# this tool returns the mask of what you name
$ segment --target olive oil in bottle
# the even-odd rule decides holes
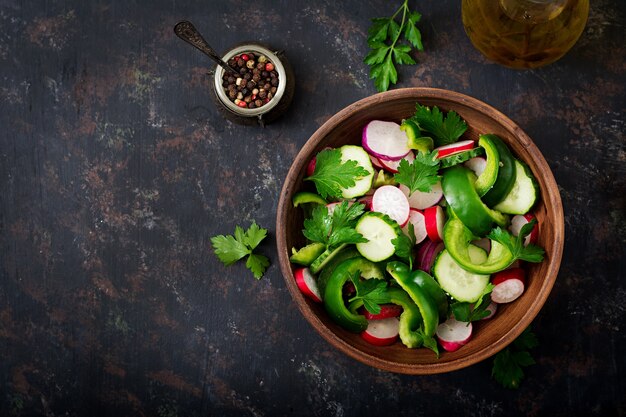
[[[466,32],[475,47],[491,60],[505,66],[515,68],[535,68],[554,62],[563,56],[577,41],[585,27],[589,11],[589,0],[462,0],[462,17]]]

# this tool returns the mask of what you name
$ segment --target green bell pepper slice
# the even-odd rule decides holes
[[[325,244],[318,242],[313,242],[303,247],[298,250],[294,247],[292,247],[292,254],[290,258],[290,262],[298,264],[308,266],[324,252],[326,248]]]
[[[482,236],[488,233],[491,229],[494,222],[504,228],[508,223],[508,216],[501,213],[486,206],[481,200],[474,187],[476,176],[472,171],[462,166],[457,165],[444,170],[442,182],[443,193],[447,202],[453,211],[456,217],[476,235]]]
[[[496,241],[491,240],[491,249],[487,258],[483,263],[476,263],[471,260],[469,253],[470,242],[476,238],[468,228],[457,218],[451,218],[446,223],[444,227],[443,240],[446,248],[454,260],[464,269],[473,273],[486,275],[498,272],[506,268],[514,262],[515,258],[512,252],[505,246]]]
[[[478,177],[475,183],[475,188],[479,196],[484,196],[494,185],[498,177],[500,160],[500,157],[496,143],[500,139],[496,136],[491,134],[480,135],[478,143],[479,147],[485,150],[486,158],[486,165],[485,169]]]
[[[410,149],[416,150],[420,152],[425,153],[432,151],[434,147],[434,142],[431,137],[421,136],[421,130],[418,125],[418,124],[411,120],[407,119],[402,121],[400,129],[406,133],[408,140],[407,144]]]
[[[343,286],[355,272],[373,267],[371,262],[362,257],[357,257],[342,261],[335,269],[329,278],[324,290],[324,305],[327,312],[333,321],[347,330],[352,332],[359,333],[367,329],[368,323],[367,319],[363,316],[352,312],[346,307],[343,297]]]
[[[424,271],[421,270],[411,271],[411,277],[409,278],[425,291],[426,291],[433,300],[437,306],[440,320],[445,320],[447,317],[449,304],[448,302],[448,298],[445,292],[433,277]]]
[[[491,135],[486,135],[492,142],[498,152],[499,160],[499,167],[496,180],[491,189],[486,192],[482,197],[482,201],[489,207],[493,207],[502,201],[510,191],[514,184],[516,179],[515,159],[506,144],[496,135],[490,134]]]
[[[431,337],[435,334],[439,321],[439,315],[437,303],[433,299],[427,291],[422,288],[414,278],[416,275],[412,274],[408,266],[402,262],[392,261],[387,264],[386,270],[407,293],[419,308],[423,322],[424,334]]]
[[[312,192],[306,191],[302,191],[295,194],[292,199],[293,207],[297,207],[302,204],[312,203],[322,205],[326,205],[328,202],[319,195]]]

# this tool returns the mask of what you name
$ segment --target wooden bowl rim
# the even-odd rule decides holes
[[[557,278],[562,257],[564,242],[564,219],[562,203],[557,184],[552,172],[544,157],[528,135],[515,123],[501,112],[479,100],[461,93],[437,88],[415,87],[394,90],[369,96],[346,107],[327,120],[307,141],[294,160],[284,182],[278,204],[276,222],[276,236],[280,267],[288,289],[302,314],[322,337],[333,346],[349,356],[367,365],[393,372],[418,375],[437,374],[461,369],[486,359],[500,351],[517,338],[528,326],[537,315],[545,303]],[[311,309],[295,282],[286,245],[285,220],[293,192],[294,180],[305,166],[312,153],[329,132],[346,119],[356,112],[384,101],[412,98],[417,102],[421,99],[438,99],[471,107],[497,121],[506,129],[512,132],[531,157],[541,173],[547,189],[542,191],[543,200],[549,199],[554,219],[554,253],[551,253],[546,274],[537,297],[517,323],[500,338],[486,348],[471,355],[442,363],[420,364],[410,364],[383,359],[366,353],[348,344],[323,323]]]

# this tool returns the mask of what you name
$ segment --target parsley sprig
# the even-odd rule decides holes
[[[408,0],[404,0],[401,6],[391,17],[372,19],[372,24],[368,30],[368,45],[371,50],[363,61],[370,66],[370,78],[375,80],[375,85],[378,91],[387,91],[390,83],[395,84],[397,80],[397,73],[395,65],[416,64],[415,60],[409,55],[413,48],[423,52],[423,47],[420,30],[415,25],[421,18],[421,14],[410,10],[408,6]],[[401,43],[401,35],[407,43]],[[395,19],[401,15],[400,23]]]
[[[430,134],[434,140],[435,147],[450,144],[458,141],[468,127],[465,121],[454,111],[448,111],[444,119],[444,115],[436,105],[432,108],[416,103],[416,113],[409,119],[418,125],[421,130]]]
[[[352,204],[346,200],[334,207],[334,211],[330,214],[327,207],[320,205],[314,208],[311,217],[304,221],[304,226],[303,233],[306,238],[314,242],[319,242],[325,244],[328,249],[332,249],[342,244],[349,244],[364,243],[368,241],[359,233],[355,230],[356,220],[363,214],[365,205],[358,203]]]
[[[414,260],[413,249],[416,244],[416,238],[414,229],[414,225],[409,221],[407,225],[408,233],[408,237],[406,234],[402,233],[391,241],[394,246],[395,250],[395,255],[409,263],[409,269],[413,271],[413,258]]]
[[[220,260],[224,265],[229,266],[247,256],[246,262],[246,266],[254,275],[256,279],[261,279],[266,269],[269,265],[269,259],[263,255],[253,253],[253,251],[267,235],[267,229],[260,228],[254,220],[246,232],[239,226],[235,227],[234,235],[218,235],[211,238],[211,242],[215,253]]]
[[[370,314],[379,314],[381,310],[380,304],[383,304],[389,301],[389,297],[386,295],[387,281],[376,279],[360,280],[360,270],[350,276],[350,278],[356,290],[356,295],[349,299],[349,303],[361,299],[365,308]]]
[[[357,180],[369,174],[366,169],[358,165],[357,161],[351,160],[342,162],[341,157],[341,152],[337,149],[326,149],[317,154],[314,174],[304,179],[314,183],[319,194],[325,199],[329,197],[334,198],[338,198],[342,197],[342,190],[354,186]]]
[[[506,388],[518,388],[520,383],[524,376],[523,368],[536,363],[530,354],[529,350],[539,345],[538,340],[536,336],[529,327],[508,347],[496,354],[492,369],[492,377]]]
[[[514,256],[514,260],[518,259],[534,263],[538,263],[543,261],[545,252],[541,247],[531,244],[524,246],[524,240],[528,234],[530,234],[534,226],[537,222],[536,219],[533,219],[522,227],[517,237],[504,230],[499,227],[494,228],[487,236],[489,238],[505,246],[511,251]]]
[[[398,172],[394,177],[398,183],[403,184],[409,188],[409,195],[418,190],[424,192],[429,192],[435,184],[439,181],[440,177],[438,176],[439,162],[436,158],[434,152],[417,152],[415,156],[415,160],[410,163],[404,159],[399,162]]]
[[[450,308],[456,320],[464,322],[470,322],[477,321],[489,316],[490,312],[486,310],[491,302],[490,294],[495,286],[490,282],[483,291],[483,292],[479,298],[475,303],[461,302],[456,302],[451,304]]]

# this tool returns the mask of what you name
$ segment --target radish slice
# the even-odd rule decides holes
[[[366,319],[371,320],[378,320],[399,317],[404,309],[400,306],[395,304],[380,304],[381,311],[377,314],[373,314],[368,311],[363,307],[359,310],[360,314],[364,315]]]
[[[514,236],[518,236],[523,226],[530,222],[530,221],[535,218],[534,214],[528,213],[524,215],[515,215],[511,220],[510,230]],[[529,235],[525,238],[524,242],[524,246],[536,243],[538,236],[538,224],[535,224]]]
[[[436,243],[430,240],[428,240],[422,247],[426,246],[423,253],[421,247],[419,252],[418,250],[419,269],[424,271],[430,273],[435,260],[438,254],[443,250],[445,246],[442,242]]]
[[[445,215],[443,209],[439,205],[427,208],[424,212],[425,224],[427,234],[430,239],[434,242],[438,242],[442,241],[443,234],[443,230],[445,223]]]
[[[378,346],[385,346],[393,344],[398,339],[399,331],[399,320],[393,317],[380,320],[369,320],[367,329],[361,333],[362,338],[371,344]]]
[[[409,218],[407,224],[403,228],[403,232],[409,237],[409,224],[413,225],[414,232],[416,240],[416,244],[421,243],[427,236],[426,226],[425,224],[424,215],[419,210],[411,209],[410,210]]]
[[[456,142],[451,144],[438,147],[433,150],[437,152],[437,158],[441,158],[455,154],[464,151],[473,149],[475,145],[475,142],[471,140],[467,140],[463,141]]]
[[[487,163],[486,158],[482,157],[475,157],[466,161],[464,165],[475,173],[477,177],[481,175],[484,171],[486,168]]]
[[[479,247],[483,249],[487,252],[487,255],[491,250],[491,240],[488,238],[481,238],[481,239],[473,241],[472,240],[472,244]]]
[[[372,205],[372,210],[378,212],[389,215],[388,216],[402,226],[405,225],[409,218],[410,210],[409,203],[405,195],[397,187],[390,185],[385,185],[377,189],[373,196]]]
[[[369,123],[364,127],[362,135],[362,145],[369,153],[381,160],[400,160],[410,152],[408,145],[408,139],[404,131],[400,130],[400,125],[394,122],[375,120]]]
[[[398,168],[402,160],[405,160],[410,163],[414,161],[415,160],[415,156],[413,152],[409,152],[405,157],[399,160],[395,161],[388,161],[380,160],[381,165],[383,165],[383,168],[392,173],[396,173],[398,172]]]
[[[409,203],[410,207],[415,209],[422,210],[437,204],[443,197],[443,193],[440,182],[437,182],[432,188],[430,192],[425,193],[418,190],[414,192],[409,196],[409,189],[403,184],[399,184],[399,189],[407,196]]]
[[[309,268],[300,268],[294,271],[294,275],[298,287],[302,292],[306,296],[312,300],[319,303],[323,302],[319,291],[316,280]]]
[[[313,157],[309,162],[306,169],[306,175],[308,176],[312,176],[315,170],[316,164],[316,157]]]
[[[335,209],[338,205],[342,204],[342,201],[338,202],[335,202],[326,204],[326,206],[328,210],[329,215],[333,216],[332,215]],[[348,202],[348,206],[351,206],[354,202],[354,200],[347,200]]]
[[[512,302],[518,298],[524,292],[525,286],[525,271],[521,268],[512,268],[497,273],[492,276],[492,282],[495,286],[492,291],[491,296],[492,301],[499,304]]]
[[[378,169],[384,169],[384,168],[380,160],[376,157],[370,154],[368,154],[373,166]]]
[[[522,264],[523,263],[519,260],[515,260],[510,266],[505,269],[505,270],[517,268],[521,268]]]
[[[458,350],[462,346],[466,344],[470,339],[472,335],[472,323],[458,321],[452,317],[438,326],[436,333],[437,338],[444,350],[451,352]]]
[[[489,312],[489,315],[479,320],[486,320],[492,318],[495,314],[496,313],[498,304],[492,301],[486,308],[486,309],[484,310]]]
[[[365,210],[371,211],[372,209],[372,205],[373,195],[367,195],[362,197],[357,200],[358,202],[365,205]]]

